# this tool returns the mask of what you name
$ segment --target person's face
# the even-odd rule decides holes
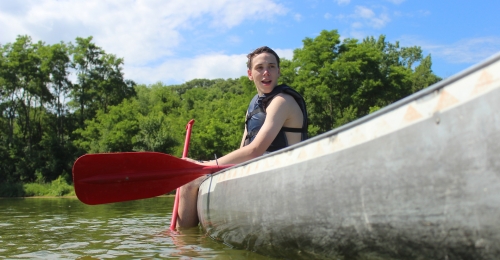
[[[266,93],[270,93],[277,84],[280,73],[280,70],[278,66],[277,61],[275,56],[269,53],[262,53],[257,55],[252,58],[251,69],[248,70],[248,76],[250,80],[252,80],[257,88],[259,95]]]

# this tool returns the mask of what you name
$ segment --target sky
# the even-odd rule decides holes
[[[167,85],[180,84],[193,79],[237,78],[246,75],[246,54],[261,46],[268,46],[276,50],[280,57],[293,59],[293,49],[302,48],[304,38],[315,38],[323,30],[337,30],[342,38],[353,38],[361,40],[366,37],[385,35],[388,42],[394,43],[398,41],[402,47],[420,46],[425,55],[431,54],[434,73],[443,78],[449,77],[495,54],[500,52],[500,1],[494,0],[358,0],[253,0],[249,1],[233,0],[87,0],[83,1],[55,0],[0,0],[0,44],[13,43],[18,35],[30,35],[33,40],[53,44],[60,42],[74,42],[77,37],[93,37],[93,42],[110,54],[124,58],[123,75],[139,84],[153,84],[159,82]]]

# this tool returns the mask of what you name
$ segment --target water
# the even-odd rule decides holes
[[[183,231],[177,234],[169,231],[169,227],[173,202],[173,197],[159,197],[150,199],[94,206],[85,205],[76,199],[64,198],[56,198],[0,199],[0,259],[153,259],[272,259],[261,255],[247,251],[234,249],[213,240],[197,228]]]

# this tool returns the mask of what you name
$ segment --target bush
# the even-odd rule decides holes
[[[0,183],[0,197],[21,197],[25,196],[25,194],[22,183],[12,183],[9,182],[5,183]]]
[[[58,178],[50,183],[32,183],[24,184],[24,192],[26,197],[33,196],[73,196],[75,195],[73,187],[67,183],[63,176],[59,176]]]
[[[75,195],[73,186],[72,186],[68,184],[63,176],[59,176],[56,180],[52,181],[50,185],[49,196],[54,196]]]
[[[24,192],[26,197],[37,196],[43,196],[48,194],[49,192],[49,188],[50,184],[42,183],[28,183],[23,185],[24,189]]]

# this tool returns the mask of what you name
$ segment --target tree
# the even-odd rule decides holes
[[[17,122],[22,135],[23,142],[30,148],[32,144],[36,142],[34,138],[42,136],[36,130],[35,126],[32,125],[37,118],[38,111],[37,106],[43,109],[44,104],[52,99],[53,97],[46,85],[49,80],[47,76],[40,69],[42,61],[39,50],[44,47],[42,43],[33,44],[30,37],[26,36],[19,36],[14,44],[10,45],[6,45],[6,67],[4,71],[5,86],[4,87],[8,102],[7,112],[9,120],[10,133],[10,137],[13,138],[14,124]]]
[[[418,91],[431,85],[441,80],[441,78],[435,75],[432,71],[431,67],[432,65],[431,56],[429,53],[429,55],[425,57],[415,69],[415,71],[412,75],[412,84],[411,91],[414,92]]]
[[[68,95],[72,87],[72,82],[68,79],[69,73],[70,63],[69,50],[67,45],[63,43],[60,43],[45,47],[43,50],[44,59],[41,68],[43,73],[49,76],[48,88],[52,90],[54,99],[52,101],[52,106],[55,111],[56,120],[54,122],[54,126],[56,130],[56,137],[59,143],[64,146],[65,136],[68,134],[65,128],[65,119],[68,112],[67,106],[65,99]]]
[[[296,73],[292,86],[303,95],[308,107],[311,125],[310,135],[315,135],[319,131],[323,132],[335,125],[335,120],[338,116],[340,107],[339,105],[342,92],[337,88],[334,76],[336,72],[330,72],[329,68],[339,54],[340,35],[335,31],[322,31],[320,35],[315,39],[307,38],[303,39],[304,48],[294,50],[294,55],[290,69]]]
[[[77,84],[74,84],[70,95],[74,98],[74,102],[71,103],[73,107],[79,109],[80,119],[80,127],[82,127],[85,120],[93,118],[99,109],[106,113],[109,106],[117,105],[124,99],[135,96],[134,88],[135,84],[133,81],[124,79],[122,69],[123,59],[107,53],[91,41],[93,37],[83,38],[78,37],[76,40],[76,45],[72,46],[71,52],[73,56],[72,67],[76,70],[77,78]]]
[[[74,84],[71,93],[71,95],[74,99],[73,107],[79,108],[80,119],[79,117],[80,127],[83,127],[85,120],[93,117],[98,108],[91,108],[93,99],[96,94],[98,75],[98,67],[101,66],[101,56],[105,53],[102,49],[91,42],[93,37],[83,38],[78,37],[76,40],[76,46],[71,46],[71,53],[73,57],[72,66],[76,71],[77,79],[77,84]]]
[[[339,34],[335,30],[331,31],[322,31],[316,39],[305,38],[303,48],[295,50],[293,59],[291,63],[286,62],[283,71],[287,81],[293,80],[292,86],[304,95],[308,107],[311,125],[309,134],[312,136],[342,125],[372,112],[412,93],[425,85],[434,83],[441,80],[430,71],[430,56],[422,61],[422,50],[418,47],[400,48],[399,43],[393,44],[386,42],[383,35],[376,40],[372,37],[368,37],[361,42],[355,39],[344,39],[341,43]]]
[[[173,134],[171,132],[170,124],[166,115],[160,112],[153,112],[146,116],[142,116],[140,115],[138,120],[139,124],[139,131],[135,137],[136,142],[134,148],[135,151],[153,151],[166,153],[170,154],[175,151],[175,147],[179,145],[178,140],[174,138]]]
[[[80,137],[75,142],[76,145],[88,153],[119,152],[133,151],[136,144],[136,136],[140,130],[138,118],[139,114],[136,100],[126,100],[115,106],[110,106],[107,113],[102,110],[97,111],[95,118],[85,121],[85,127],[75,131]]]
[[[139,85],[134,88],[137,94],[137,99],[139,114],[139,123],[140,129],[136,137],[137,143],[133,150],[142,151],[157,151],[171,154],[176,152],[181,140],[182,136],[177,134],[178,127],[176,120],[179,115],[179,108],[182,104],[179,96],[173,88],[165,86],[160,83],[156,83],[148,87],[144,85]]]
[[[134,90],[135,82],[131,80],[125,80],[123,76],[122,67],[123,63],[124,63],[122,58],[118,58],[114,55],[110,54],[103,54],[99,63],[100,67],[97,68],[98,72],[98,82],[96,92],[97,94],[94,98],[97,104],[99,104],[98,109],[102,109],[106,113],[109,105],[116,105],[120,103],[125,99],[136,95]]]
[[[35,160],[32,161],[28,158],[35,158],[38,151],[38,144],[42,138],[45,129],[46,121],[43,120],[46,114],[46,107],[54,98],[48,87],[49,77],[42,69],[42,65],[46,56],[44,55],[45,45],[43,42],[33,43],[29,36],[19,36],[13,44],[6,44],[2,49],[2,68],[1,72],[2,84],[2,116],[7,124],[6,129],[7,134],[6,145],[11,158],[15,161],[14,179],[19,179],[32,180],[34,177],[34,171],[38,166]]]

